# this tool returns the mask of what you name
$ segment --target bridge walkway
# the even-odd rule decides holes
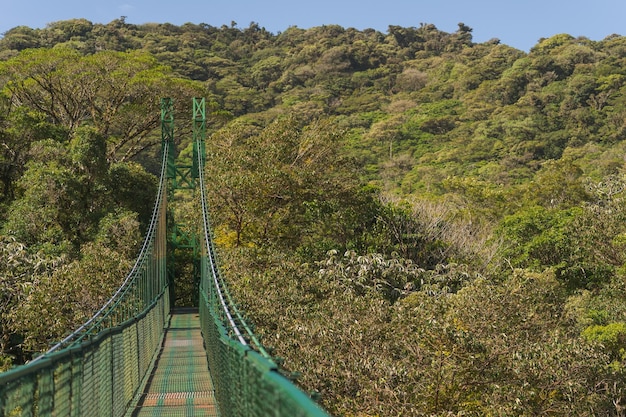
[[[162,346],[155,363],[154,367],[136,407],[130,416],[137,417],[159,416],[164,417],[193,416],[218,416],[213,384],[209,369],[201,332],[199,315],[197,309],[181,309],[172,311],[169,325],[165,332]]]

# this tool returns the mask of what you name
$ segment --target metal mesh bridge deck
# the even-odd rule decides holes
[[[166,417],[191,416],[218,416],[213,384],[208,366],[207,357],[202,339],[199,315],[197,309],[173,310],[168,328],[166,329],[162,347],[146,385],[132,416],[141,417],[155,416]]]

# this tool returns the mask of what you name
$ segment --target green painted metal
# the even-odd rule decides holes
[[[193,176],[193,169],[192,165],[186,165],[178,164],[174,163],[174,174],[170,183],[172,191],[177,190],[193,190],[196,188],[195,179]]]
[[[193,151],[192,174],[193,178],[199,178],[200,163],[203,167],[206,157],[205,148],[206,126],[206,103],[205,98],[197,99],[199,98],[193,98],[193,114],[192,118],[193,124]]]
[[[176,176],[176,168],[174,156],[175,152],[174,141],[174,115],[173,100],[170,98],[161,98],[161,136],[162,140],[161,144],[162,152],[166,159],[166,177],[171,180],[175,180]]]
[[[191,226],[178,222],[175,207],[170,207],[168,213],[168,263],[170,267],[170,298],[172,305],[179,303],[185,303],[187,307],[190,302],[197,305],[197,291],[199,280],[199,267],[200,251],[199,238],[197,233]],[[171,99],[162,99],[162,105],[168,109],[162,111],[162,130],[168,133],[171,128],[172,134],[163,134],[164,140],[168,140],[170,152],[168,159],[168,193],[170,201],[174,201],[176,197],[181,195],[175,191],[192,191],[196,190],[197,165],[194,161],[192,165],[176,163],[173,127],[174,122],[173,103]],[[184,277],[191,282],[181,282],[182,277],[176,277],[175,266],[178,256],[192,259],[192,270],[191,277]],[[194,145],[198,139],[203,141],[205,128],[194,121],[193,137]],[[204,99],[200,100],[193,98],[194,113],[204,114]],[[190,288],[196,289],[189,295]]]

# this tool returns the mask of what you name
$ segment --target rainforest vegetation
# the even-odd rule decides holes
[[[42,29],[15,26],[0,38],[0,361],[4,369],[23,362],[82,323],[117,287],[134,259],[153,204],[159,160],[159,98],[172,96],[176,105],[179,158],[190,157],[188,117],[191,97],[205,97],[209,103],[207,153],[211,208],[223,269],[241,306],[266,345],[331,414],[339,416],[427,416],[509,415],[626,416],[626,38],[616,34],[599,41],[562,34],[541,40],[527,53],[493,40],[475,44],[470,27],[460,23],[456,32],[446,33],[429,24],[407,27],[389,26],[386,33],[330,25],[271,34],[259,25],[129,24],[122,17],[105,25],[81,19],[55,22]]]

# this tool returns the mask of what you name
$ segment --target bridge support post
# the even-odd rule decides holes
[[[194,192],[196,185],[196,180],[199,176],[199,156],[203,164],[205,159],[206,114],[205,109],[205,99],[193,98],[193,112],[192,116],[193,126],[193,160],[191,164],[177,164],[174,143],[174,120],[173,103],[171,99],[165,97],[161,102],[162,147],[167,143],[168,155],[167,160],[168,198],[174,205],[168,208],[168,275],[170,286],[171,305],[176,306],[181,303],[198,305],[198,289],[200,273],[199,267],[201,254],[197,231],[191,230],[185,225],[177,222],[175,215],[175,190],[190,190]],[[182,276],[176,277],[182,268],[175,262],[186,259],[191,262],[191,271],[185,268],[185,275],[192,274],[191,281],[182,286]]]

